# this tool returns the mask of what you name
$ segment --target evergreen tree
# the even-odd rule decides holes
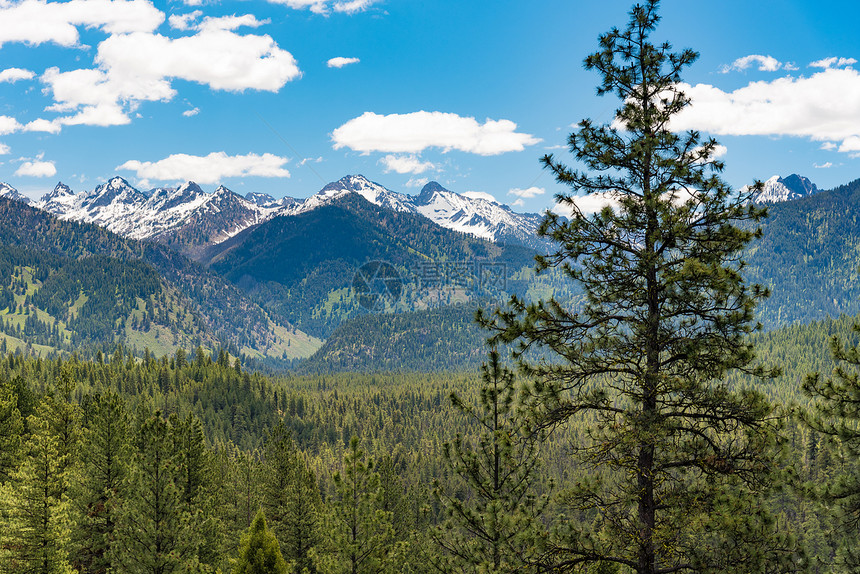
[[[280,542],[284,557],[295,564],[295,571],[300,572],[306,569],[310,572],[314,572],[314,568],[308,552],[317,542],[317,524],[321,501],[315,474],[308,467],[304,458],[298,451],[285,424],[281,420],[267,440],[263,464],[262,489],[263,507],[269,516],[273,531]]]
[[[841,541],[838,558],[839,564],[852,571],[860,570],[860,546],[857,541],[857,533],[860,528],[860,426],[860,346],[846,346],[838,337],[833,336],[830,342],[831,353],[834,359],[840,362],[834,369],[831,377],[823,379],[819,373],[810,374],[804,384],[804,392],[814,400],[814,413],[806,413],[804,419],[813,429],[835,440],[839,446],[844,462],[841,466],[841,471],[822,484],[818,485],[821,497],[828,503],[834,505],[838,512],[836,523],[838,531],[833,533],[835,538]],[[855,332],[860,333],[860,325],[855,325]]]
[[[196,547],[193,539],[198,534],[190,522],[187,509],[183,502],[181,458],[174,444],[175,439],[171,425],[157,411],[137,423],[135,449],[122,492],[123,503],[118,510],[117,535],[113,558],[118,570],[131,574],[168,574],[181,571],[196,559]]]
[[[541,528],[540,516],[547,503],[546,497],[537,500],[531,490],[538,458],[538,436],[529,432],[516,417],[515,398],[517,393],[514,373],[502,365],[497,350],[491,349],[488,362],[482,366],[483,383],[478,408],[467,404],[454,392],[450,399],[457,409],[478,425],[479,433],[473,442],[458,434],[452,443],[445,443],[445,457],[451,470],[465,482],[468,491],[464,497],[444,495],[438,486],[436,492],[446,510],[447,517],[444,524],[436,530],[434,537],[445,553],[439,557],[438,568],[445,572],[530,572],[529,562],[534,560],[534,548]]]
[[[7,482],[10,478],[12,472],[17,468],[21,453],[21,439],[24,429],[23,420],[17,405],[17,397],[11,384],[3,381],[0,385],[0,484]]]
[[[100,574],[112,571],[114,564],[110,551],[110,546],[115,536],[117,507],[121,488],[129,461],[129,429],[130,419],[125,410],[125,404],[118,395],[110,392],[96,395],[87,401],[85,408],[87,414],[81,449],[81,469],[71,488],[76,527],[73,537],[75,562],[82,572]]]
[[[263,511],[261,508],[257,513],[251,526],[242,538],[239,550],[239,559],[233,571],[234,574],[287,574],[290,570],[280,551],[278,541],[274,534],[268,529]]]
[[[778,414],[759,391],[731,388],[722,380],[730,369],[764,375],[765,369],[753,368],[754,352],[748,336],[755,328],[752,310],[767,290],[743,282],[741,252],[758,233],[754,225],[766,212],[748,200],[750,193],[737,193],[718,176],[724,165],[716,159],[717,143],[694,132],[679,135],[670,130],[673,118],[690,104],[682,89],[681,72],[698,57],[691,49],[673,53],[668,43],[654,45],[650,38],[659,21],[657,0],[648,0],[633,7],[628,27],[601,35],[599,51],[585,58],[585,67],[602,75],[598,94],[615,94],[622,101],[611,126],[583,120],[567,142],[582,170],[569,168],[547,155],[542,163],[575,193],[600,193],[615,203],[590,216],[579,209],[575,195],[558,195],[558,201],[572,211],[568,220],[548,212],[538,231],[558,245],[552,254],[538,258],[537,272],[557,267],[581,289],[580,305],[569,308],[552,299],[528,305],[516,297],[493,317],[478,315],[484,325],[496,331],[492,342],[513,343],[522,371],[534,381],[530,389],[537,425],[548,426],[586,417],[590,425],[576,452],[581,468],[589,472],[562,499],[569,511],[557,529],[546,559],[560,569],[612,563],[640,574],[778,569],[782,551],[793,544],[772,532],[772,523],[760,499],[773,483],[773,452]],[[535,360],[533,350],[551,355],[551,361]]]
[[[27,419],[31,434],[25,446],[26,455],[20,467],[14,474],[6,496],[10,520],[3,532],[3,547],[11,551],[6,557],[7,571],[11,573],[42,574],[64,574],[73,572],[68,560],[71,525],[68,500],[65,494],[68,487],[69,469],[72,463],[54,424],[58,407],[52,396],[46,396],[33,415]]]
[[[321,521],[320,543],[310,552],[317,570],[329,574],[374,574],[390,571],[401,549],[393,540],[394,535],[390,514],[381,509],[379,477],[374,471],[372,458],[365,460],[365,453],[359,446],[359,438],[352,436],[348,452],[344,455],[343,474],[336,472],[333,478],[336,495],[329,503]]]

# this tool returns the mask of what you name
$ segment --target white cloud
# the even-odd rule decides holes
[[[413,155],[407,156],[401,156],[387,155],[379,160],[385,167],[385,173],[395,172],[401,174],[420,174],[436,167],[432,162],[423,162],[417,157]]]
[[[831,57],[820,60],[814,61],[809,64],[810,67],[815,67],[827,69],[832,68],[830,67],[838,68],[850,66],[858,62],[855,58]]]
[[[205,17],[202,21],[198,23],[199,18],[204,14],[199,10],[192,11],[194,12],[179,15],[177,14],[171,15],[168,19],[170,26],[175,29],[183,31],[190,30],[235,30],[241,27],[248,27],[255,28],[269,23],[269,19],[263,20],[258,20],[253,14],[247,14],[239,16],[234,15],[221,17]]]
[[[191,117],[196,115],[200,112],[198,107],[194,107],[194,108],[187,110],[183,111],[182,114],[185,117]]]
[[[619,199],[617,194],[611,190],[606,192],[596,193],[583,196],[574,196],[570,198],[582,214],[586,216],[600,211],[607,206],[614,208],[619,205]],[[571,217],[573,210],[572,206],[565,203],[557,202],[551,210],[560,215],[567,217]]]
[[[341,68],[347,65],[356,63],[360,62],[360,58],[350,57],[335,57],[327,60],[327,66],[330,68]]]
[[[732,71],[744,71],[754,64],[758,64],[758,70],[771,72],[778,71],[783,65],[777,59],[770,56],[759,55],[753,54],[736,59],[732,64],[721,67],[721,73],[728,73]]]
[[[410,188],[421,187],[425,186],[429,182],[429,178],[410,178],[405,184],[405,186]]]
[[[17,68],[8,68],[0,71],[0,82],[6,82],[13,83],[22,80],[30,80],[35,76],[34,72],[25,69]]]
[[[852,68],[829,68],[808,77],[784,77],[768,82],[755,82],[731,92],[725,92],[711,85],[701,84],[695,86],[681,85],[681,89],[691,98],[692,104],[675,117],[671,127],[675,130],[695,129],[719,135],[743,135],[796,136],[824,142],[829,147],[829,142],[841,142],[838,150],[849,152],[860,150],[860,74]]]
[[[497,199],[492,195],[486,192],[478,191],[467,191],[462,193],[463,196],[474,199],[481,199],[495,203],[499,203]]]
[[[168,17],[168,22],[172,28],[183,31],[191,29],[195,26],[195,22],[202,16],[203,12],[199,10],[192,11],[194,12],[183,14],[174,14]]]
[[[518,199],[511,203],[512,208],[513,207],[522,207],[525,205],[525,201],[522,199]]]
[[[292,55],[278,47],[269,35],[239,35],[229,30],[205,25],[195,35],[172,39],[158,34],[138,33],[111,36],[99,45],[96,61],[99,69],[83,69],[61,72],[56,68],[47,69],[41,79],[56,102],[47,110],[75,114],[56,119],[60,125],[122,125],[130,122],[129,114],[145,101],[168,101],[176,95],[171,79],[180,79],[200,83],[213,89],[239,92],[249,89],[276,92],[288,82],[300,76],[300,72]]]
[[[308,163],[320,163],[324,160],[322,156],[319,156],[315,158],[303,158],[298,164],[299,166],[303,166]]]
[[[55,134],[61,132],[61,123],[40,118],[27,123],[23,128],[23,130],[29,132],[45,132]]]
[[[327,0],[269,0],[271,3],[285,5],[294,9],[308,9],[314,13],[323,14],[328,14],[332,11],[340,13],[352,14],[366,10],[379,0],[349,0],[345,1],[341,0],[337,1]]]
[[[9,154],[11,150],[9,146],[5,144],[1,143],[0,144],[0,155],[5,155]]]
[[[334,11],[344,13],[351,14],[365,10],[371,6],[377,0],[352,0],[348,1],[343,1],[335,2],[334,7]]]
[[[537,196],[545,194],[545,189],[533,186],[526,189],[514,188],[509,190],[508,194],[516,196],[520,198],[533,198]]]
[[[830,162],[826,162],[823,164],[813,164],[813,167],[817,169],[827,169],[832,167],[834,163]]]
[[[0,115],[0,135],[7,135],[13,133],[22,129],[22,125],[14,118],[9,116]]]
[[[517,125],[509,120],[487,120],[482,124],[471,117],[461,117],[452,113],[418,111],[413,113],[383,115],[367,112],[334,130],[332,134],[335,149],[346,147],[359,152],[418,153],[430,147],[440,148],[444,151],[455,150],[487,156],[514,151],[521,151],[528,145],[532,145],[542,140],[531,135],[516,132]]]
[[[125,34],[135,32],[152,32],[164,21],[164,14],[148,0],[72,0],[64,2],[49,2],[42,0],[24,0],[16,3],[5,2],[0,5],[0,46],[6,43],[19,42],[35,45],[53,43],[66,47],[77,46],[79,41],[78,27],[99,28],[109,34]]]
[[[230,156],[223,152],[213,152],[206,156],[196,156],[185,154],[175,154],[155,162],[143,162],[136,160],[129,160],[115,169],[135,171],[137,177],[161,181],[190,180],[204,184],[218,183],[229,177],[274,177],[283,178],[290,177],[290,173],[283,167],[289,159],[267,153]]]
[[[299,77],[300,72],[292,55],[278,47],[269,35],[239,35],[227,30],[206,27],[196,35],[172,39],[161,35],[140,33],[109,37],[99,47],[96,62],[104,69],[110,70],[111,75],[129,83],[154,82],[166,82],[167,78],[183,79],[206,85],[216,90],[241,91],[248,89],[276,92],[289,81]]]
[[[57,174],[56,168],[53,162],[49,161],[44,161],[37,160],[33,161],[26,161],[22,163],[14,173],[15,176],[44,177],[51,177]]]

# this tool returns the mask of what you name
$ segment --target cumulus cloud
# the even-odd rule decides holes
[[[350,57],[335,57],[327,60],[327,66],[330,68],[341,68],[347,65],[356,63],[360,62],[360,58]]]
[[[23,162],[14,173],[15,176],[44,177],[51,177],[57,174],[56,168],[53,162],[49,161],[34,160]]]
[[[343,1],[335,2],[333,7],[335,12],[351,14],[365,10],[375,3],[376,0],[351,0],[349,1]]]
[[[55,134],[61,132],[61,126],[60,122],[39,118],[28,123],[23,127],[23,131],[32,132],[45,132]]]
[[[334,130],[332,134],[335,149],[346,147],[359,152],[419,153],[427,148],[436,147],[446,151],[455,150],[487,156],[514,151],[521,151],[528,145],[536,144],[541,140],[531,135],[516,132],[517,124],[509,120],[496,120],[488,119],[482,124],[472,117],[462,117],[452,113],[418,111],[413,113],[383,115],[367,112]]]
[[[35,76],[34,72],[25,69],[17,68],[8,68],[0,71],[0,82],[6,82],[13,83],[22,80],[30,80]]]
[[[732,71],[742,71],[746,70],[754,64],[758,64],[758,70],[763,71],[772,72],[777,71],[783,67],[783,64],[771,56],[753,54],[736,59],[732,64],[721,67],[721,73],[728,73]]]
[[[817,169],[827,169],[832,167],[834,163],[830,162],[826,162],[822,164],[813,164],[813,167]]]
[[[423,162],[415,156],[402,156],[388,155],[379,160],[385,167],[385,173],[395,172],[401,174],[420,174],[437,166],[430,162]]]
[[[509,190],[508,194],[516,196],[520,198],[533,198],[537,196],[545,194],[545,189],[533,186],[526,189],[514,188]]]
[[[481,199],[495,203],[499,203],[497,199],[492,195],[486,192],[480,191],[467,191],[462,193],[463,196],[474,199]]]
[[[98,69],[83,69],[61,72],[56,68],[47,69],[41,78],[56,102],[47,110],[73,114],[55,120],[59,125],[122,125],[130,122],[129,114],[145,101],[168,101],[176,95],[171,79],[180,79],[200,83],[216,90],[240,92],[248,89],[276,92],[288,82],[300,76],[300,72],[292,55],[278,47],[269,35],[240,35],[230,30],[203,24],[198,34],[174,39],[157,34],[135,33],[111,36],[100,44],[96,58]]]
[[[191,29],[195,26],[196,21],[204,14],[199,9],[192,12],[183,14],[176,14],[169,16],[168,21],[172,28],[183,31]]]
[[[329,0],[269,0],[270,3],[285,5],[294,9],[308,9],[314,13],[323,14],[328,14],[332,11],[340,13],[352,14],[366,10],[378,0],[339,0],[335,1]]]
[[[676,116],[671,127],[675,130],[695,129],[718,135],[752,135],[805,137],[815,141],[825,142],[826,148],[852,153],[860,150],[860,74],[852,68],[829,67],[808,77],[785,77],[766,82],[754,82],[731,92],[726,92],[711,85],[680,85],[693,104]]]
[[[197,115],[199,112],[199,108],[195,107],[194,108],[187,110],[183,111],[182,114],[185,117],[191,117]]]
[[[1,143],[0,144],[0,155],[5,155],[9,154],[11,150],[9,146],[5,144]]]
[[[619,205],[619,199],[617,193],[612,191],[596,193],[583,196],[573,196],[571,199],[575,205],[583,215],[589,215],[600,211],[608,206],[614,208]],[[565,203],[557,202],[552,209],[553,212],[566,217],[571,217],[574,211],[572,206]]]
[[[205,17],[199,24],[197,21],[203,13],[199,10],[190,13],[181,15],[171,15],[168,19],[170,26],[178,30],[235,30],[242,27],[247,27],[256,28],[269,23],[269,19],[263,20],[259,20],[252,14],[226,16],[222,17]]]
[[[516,199],[515,201],[511,203],[512,208],[513,207],[522,207],[525,205],[525,201],[522,199]]]
[[[77,46],[79,42],[78,26],[100,29],[109,34],[122,34],[153,31],[164,21],[164,14],[148,0],[71,0],[64,2],[49,2],[42,0],[24,0],[20,2],[2,4],[0,8],[0,46],[6,43],[19,42],[35,45],[54,43],[65,47]]]
[[[405,184],[405,186],[410,188],[421,187],[425,186],[429,182],[429,178],[423,177],[425,178],[410,178]]]
[[[18,131],[22,129],[22,125],[14,118],[9,116],[0,115],[0,135],[7,135]]]
[[[814,67],[827,69],[832,67],[839,68],[853,65],[858,62],[855,58],[831,57],[820,60],[814,61],[809,64],[810,67]]]
[[[134,171],[138,178],[142,178],[160,181],[192,180],[198,183],[207,184],[219,183],[226,177],[274,177],[283,178],[290,177],[290,173],[283,167],[289,160],[269,153],[228,156],[225,152],[213,152],[206,156],[197,156],[185,154],[175,154],[155,162],[144,162],[136,160],[129,160],[115,169]]]

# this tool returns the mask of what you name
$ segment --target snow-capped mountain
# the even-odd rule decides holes
[[[373,204],[396,211],[412,213],[424,216],[443,227],[496,242],[512,242],[536,247],[541,243],[535,233],[542,217],[537,214],[522,214],[514,212],[507,206],[483,197],[470,197],[450,191],[435,182],[428,183],[417,196],[394,192],[360,175],[351,175],[327,185],[318,192],[300,203],[283,208],[278,214],[288,216],[306,212],[351,193],[358,194]]]
[[[784,178],[778,176],[774,176],[770,178],[765,182],[762,191],[755,195],[752,199],[755,203],[776,203],[794,200],[814,194],[820,191],[808,178],[796,174],[792,174]]]
[[[258,206],[222,186],[213,193],[206,193],[195,182],[188,182],[176,188],[158,188],[145,192],[136,189],[121,177],[115,177],[106,183],[98,186],[91,192],[73,193],[69,187],[61,183],[34,205],[65,219],[94,223],[122,236],[138,239],[154,239],[170,243],[177,243],[185,251],[192,251],[195,246],[220,242],[248,227],[271,217],[275,210]]]
[[[424,186],[418,196],[414,198],[414,204],[417,212],[427,217],[443,227],[477,236],[491,241],[514,243],[534,246],[537,239],[536,230],[542,218],[539,214],[523,214],[514,212],[508,207],[493,200],[481,197],[470,197],[447,190],[436,182],[430,182]]]
[[[31,202],[29,198],[21,194],[13,187],[7,183],[3,182],[0,182],[0,197],[5,197],[14,200],[29,204]]]
[[[514,243],[538,247],[541,243],[534,233],[542,217],[536,214],[519,214],[487,197],[468,196],[455,193],[434,182],[427,184],[417,196],[392,191],[359,175],[345,177],[324,187],[318,192],[303,200],[287,197],[278,200],[268,194],[250,193],[244,198],[222,186],[209,194],[192,181],[175,188],[157,188],[146,191],[137,190],[121,177],[115,177],[91,191],[75,193],[62,182],[33,205],[64,219],[94,223],[122,236],[138,239],[152,239],[166,243],[193,257],[198,256],[206,246],[217,244],[252,226],[277,216],[291,216],[310,211],[346,195],[355,194],[380,207],[424,216],[443,227],[493,241]]]

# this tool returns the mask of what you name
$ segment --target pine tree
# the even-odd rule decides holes
[[[482,366],[483,383],[478,408],[464,402],[456,393],[452,393],[451,400],[455,407],[475,423],[479,430],[474,442],[458,434],[452,443],[445,443],[445,456],[449,467],[465,484],[467,491],[463,497],[447,495],[437,485],[436,494],[444,506],[447,516],[444,524],[435,531],[434,538],[444,552],[437,565],[443,572],[523,572],[534,571],[528,564],[534,557],[533,548],[541,530],[540,518],[547,502],[547,497],[538,498],[531,492],[538,460],[538,435],[529,432],[516,416],[515,401],[517,392],[514,373],[501,364],[499,353],[493,348],[489,354],[489,361]]]
[[[239,552],[239,558],[232,574],[287,574],[290,570],[280,551],[278,541],[274,534],[268,529],[263,511],[259,509],[247,533],[242,536]]]
[[[336,472],[333,478],[336,495],[327,506],[320,525],[320,542],[310,553],[318,571],[328,574],[366,574],[388,572],[392,566],[401,547],[392,540],[394,535],[390,514],[381,509],[379,478],[373,469],[373,461],[365,458],[365,453],[359,446],[359,439],[353,435],[343,461],[343,474]]]
[[[315,475],[297,449],[285,424],[281,420],[267,440],[263,464],[262,489],[263,508],[269,516],[273,531],[280,542],[284,557],[295,564],[295,571],[300,572],[306,569],[314,573],[314,568],[308,552],[317,542],[317,525],[321,499]]]
[[[122,494],[123,503],[118,510],[116,543],[113,547],[114,560],[118,570],[131,574],[167,574],[180,571],[196,558],[195,533],[189,522],[189,516],[183,501],[181,458],[174,444],[175,439],[171,425],[158,411],[138,421],[133,442],[135,446],[130,467],[123,485]]]
[[[130,419],[125,410],[125,404],[119,396],[111,392],[90,397],[85,409],[88,415],[83,435],[81,454],[81,469],[71,488],[76,528],[73,535],[75,563],[83,572],[98,574],[110,572],[115,566],[109,549],[115,534],[120,491],[129,461],[129,431]]]
[[[561,520],[546,560],[560,569],[612,563],[642,574],[661,572],[756,571],[774,567],[793,543],[772,533],[772,523],[760,498],[773,483],[773,453],[778,414],[759,391],[730,388],[722,379],[732,369],[765,376],[765,369],[753,367],[754,353],[748,336],[755,328],[752,311],[766,289],[743,282],[741,252],[758,233],[755,225],[766,211],[747,200],[758,186],[739,194],[719,178],[718,143],[695,132],[678,134],[671,131],[672,119],[691,103],[682,91],[681,74],[698,56],[691,49],[673,53],[668,43],[654,45],[650,39],[659,21],[657,0],[648,0],[633,7],[628,27],[601,35],[598,51],[585,59],[585,67],[602,75],[597,94],[614,94],[622,101],[611,126],[583,120],[567,142],[581,169],[570,168],[545,155],[543,165],[575,193],[601,193],[615,204],[591,215],[581,212],[574,195],[558,195],[558,201],[572,211],[568,220],[548,212],[538,231],[557,245],[552,254],[538,258],[537,272],[557,267],[582,290],[579,305],[567,307],[552,299],[528,305],[516,297],[494,316],[479,315],[484,325],[495,330],[494,343],[512,343],[523,373],[534,381],[529,390],[537,424],[548,427],[572,420],[588,420],[588,433],[576,452],[581,468],[589,471],[563,499],[570,513]],[[550,361],[537,361],[532,351],[552,356]]]
[[[10,478],[12,472],[17,468],[21,453],[21,440],[24,430],[23,420],[17,406],[17,397],[11,384],[3,381],[0,385],[0,484],[7,482]]]
[[[833,358],[840,362],[834,369],[831,377],[823,379],[819,373],[810,374],[804,383],[804,392],[815,401],[813,413],[804,413],[804,419],[811,428],[835,440],[845,461],[839,474],[818,485],[821,498],[837,510],[836,523],[839,530],[833,533],[833,538],[841,541],[838,558],[839,564],[854,572],[860,568],[860,547],[857,543],[857,533],[860,528],[860,426],[860,346],[846,346],[838,337],[832,336],[829,347]],[[860,325],[854,325],[855,332],[860,333]]]
[[[2,534],[4,547],[11,550],[10,555],[6,557],[8,572],[34,574],[65,574],[73,571],[69,563],[70,532],[72,527],[66,494],[71,463],[68,452],[53,423],[56,419],[56,412],[60,407],[51,396],[46,396],[33,415],[27,419],[31,434],[25,446],[26,455],[20,467],[14,474],[4,497],[7,502],[10,521]]]

